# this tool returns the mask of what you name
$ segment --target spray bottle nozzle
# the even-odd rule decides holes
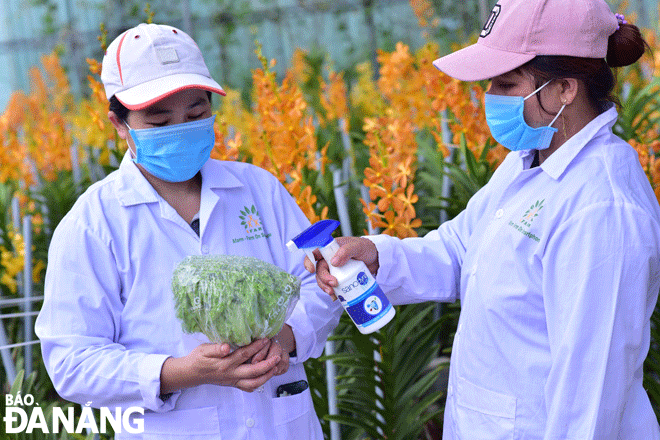
[[[339,220],[327,219],[316,222],[286,244],[289,251],[294,251],[297,249],[302,249],[313,263],[315,260],[313,254],[314,249],[323,248],[333,241],[332,233],[340,224]]]

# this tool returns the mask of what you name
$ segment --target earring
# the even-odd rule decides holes
[[[566,129],[565,118],[563,114],[562,115],[562,121],[564,137],[566,140],[567,136],[566,133]],[[562,105],[565,106],[567,105],[567,100],[566,98],[562,98],[561,101]]]

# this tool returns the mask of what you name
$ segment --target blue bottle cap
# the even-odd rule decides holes
[[[321,248],[333,241],[332,233],[340,224],[339,220],[327,219],[316,222],[294,238],[292,240],[298,249],[302,249],[309,248],[314,249]]]

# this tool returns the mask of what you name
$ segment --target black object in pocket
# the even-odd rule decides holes
[[[277,387],[276,392],[276,397],[280,397],[293,395],[301,393],[307,389],[309,385],[306,380],[301,380],[291,383],[283,384]]]

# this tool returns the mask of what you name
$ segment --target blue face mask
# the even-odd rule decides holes
[[[533,149],[542,150],[549,147],[553,136],[557,129],[552,126],[566,106],[563,105],[549,126],[535,128],[531,127],[525,122],[523,113],[524,107],[524,101],[537,93],[551,81],[549,81],[526,97],[508,96],[485,94],[485,111],[487,123],[494,139],[502,145],[512,151],[529,150]]]
[[[129,133],[135,145],[136,153],[135,163],[140,164],[151,174],[160,179],[171,182],[181,182],[193,178],[209,158],[215,143],[214,122],[215,116],[200,120],[172,125],[142,129],[129,129]]]

